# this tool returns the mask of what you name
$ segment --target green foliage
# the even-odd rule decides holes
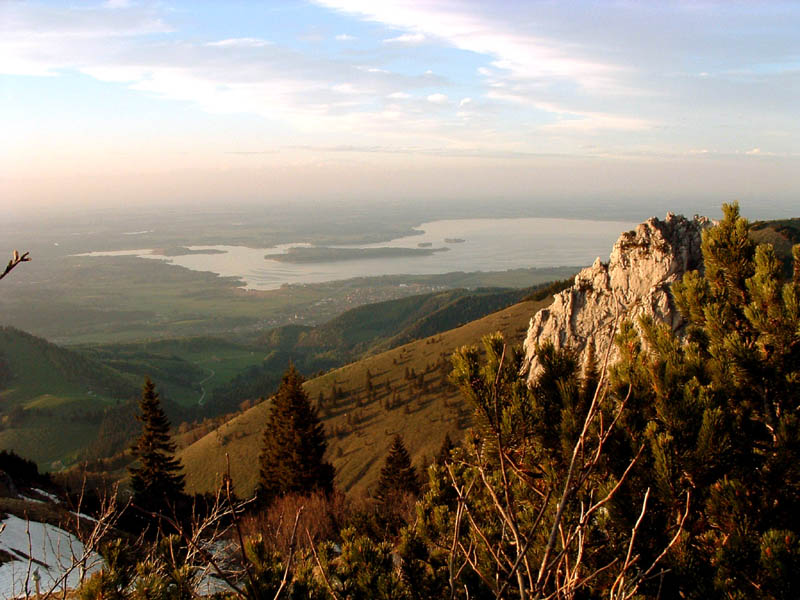
[[[275,498],[288,493],[307,493],[318,489],[326,493],[332,491],[334,471],[332,465],[324,460],[327,447],[323,427],[303,387],[303,378],[292,364],[283,376],[281,386],[273,399],[264,433],[260,464],[259,498],[268,503]]]
[[[395,534],[403,523],[403,510],[409,500],[415,498],[420,493],[420,488],[418,476],[401,436],[397,434],[394,438],[380,473],[380,477],[373,495],[376,506],[376,514],[380,530]]]
[[[568,555],[571,570],[583,577],[594,574],[582,588],[588,593],[608,585],[607,567],[615,562],[608,554],[624,541],[624,530],[630,531],[630,515],[618,522],[599,517],[580,526],[582,539],[592,550],[584,555],[577,537],[568,535],[581,523],[581,515],[615,485],[626,465],[592,457],[601,453],[598,445],[599,417],[587,420],[597,380],[596,369],[589,363],[584,380],[571,353],[546,344],[536,350],[541,370],[532,388],[520,375],[523,357],[520,351],[507,346],[500,335],[484,337],[484,361],[477,347],[464,347],[453,355],[453,380],[474,408],[476,425],[461,448],[450,451],[451,460],[431,466],[429,488],[418,504],[414,527],[403,533],[401,546],[407,570],[421,581],[432,597],[545,597],[565,587],[562,566],[544,568],[544,577],[537,577],[538,564],[557,565]],[[613,403],[593,405],[592,414],[612,413]],[[573,451],[580,438],[583,449],[573,469]],[[564,512],[557,511],[557,496],[563,493]],[[551,546],[549,531],[562,531]],[[589,424],[588,435],[582,435],[585,422]]]
[[[381,475],[374,496],[380,503],[389,504],[399,496],[406,493],[419,494],[419,483],[416,470],[411,463],[411,459],[400,434],[394,436],[393,441],[386,458],[384,466],[381,470]]]
[[[327,544],[321,548],[320,559],[333,588],[339,597],[351,600],[405,600],[408,596],[400,571],[395,567],[392,543],[378,541],[357,533],[355,529],[349,528],[342,531],[341,551],[337,557],[332,544]]]
[[[0,453],[0,471],[5,472],[17,486],[50,486],[52,482],[49,475],[40,473],[35,462],[26,459],[20,456],[13,451],[2,450]]]
[[[287,570],[287,557],[273,549],[273,544],[269,543],[260,534],[245,539],[245,555],[248,562],[248,571],[243,588],[247,598],[276,598],[286,573],[287,580],[280,597],[292,600],[321,600],[327,596],[320,582],[315,578],[307,553],[294,559]]]
[[[692,508],[684,537],[666,559],[673,572],[664,581],[664,590],[693,597],[748,598],[794,598],[800,578],[791,567],[796,559],[796,540],[800,525],[800,322],[798,282],[784,280],[781,266],[771,246],[756,246],[748,236],[748,225],[734,205],[724,207],[724,218],[719,225],[704,232],[702,246],[706,271],[689,273],[672,287],[676,304],[688,323],[688,339],[681,344],[667,327],[642,319],[643,345],[638,341],[630,324],[617,336],[622,358],[614,370],[613,382],[618,396],[629,392],[630,414],[624,425],[632,444],[644,441],[649,450],[636,475],[637,485],[654,487],[653,522],[674,523],[687,493],[691,496]]]
[[[445,434],[442,444],[436,457],[436,463],[440,465],[444,465],[452,460],[452,454],[456,447],[449,434]]]
[[[127,593],[135,571],[135,561],[133,553],[127,542],[121,539],[114,539],[101,545],[100,552],[105,561],[101,570],[93,574],[81,587],[79,591],[80,600],[124,600],[128,598]]]
[[[174,456],[176,447],[170,436],[170,424],[161,407],[159,396],[152,381],[148,378],[145,382],[139,406],[141,413],[137,418],[142,424],[142,432],[132,450],[139,466],[129,468],[131,476],[131,484],[134,494],[133,500],[136,505],[154,512],[164,512],[184,500],[184,476],[180,473],[182,466]]]

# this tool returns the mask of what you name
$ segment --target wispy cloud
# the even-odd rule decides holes
[[[382,40],[384,44],[406,45],[412,46],[413,45],[420,45],[426,41],[425,35],[418,33],[409,33],[408,34],[404,34],[394,37]]]
[[[513,24],[496,18],[505,11],[495,11],[491,5],[472,4],[464,2],[438,3],[417,2],[412,0],[389,0],[377,3],[366,0],[317,0],[319,4],[393,27],[410,30],[405,34],[385,40],[385,42],[422,43],[428,36],[445,41],[455,47],[492,57],[494,67],[518,79],[551,78],[569,80],[583,87],[593,89],[613,89],[616,77],[621,69],[620,65],[599,61],[556,38],[531,35]]]
[[[230,38],[206,43],[207,46],[226,47],[250,47],[255,48],[268,46],[274,44],[270,41],[258,38],[246,37],[241,38]]]
[[[315,0],[297,23],[281,22],[281,29],[263,15],[264,6],[246,3],[236,18],[218,27],[199,4],[166,4],[158,0],[71,5],[64,3],[4,3],[0,0],[0,73],[70,78],[69,85],[83,86],[87,75],[148,104],[147,111],[164,99],[165,113],[192,106],[192,120],[233,114],[263,139],[283,143],[288,139],[320,149],[336,147],[372,148],[417,154],[450,152],[450,156],[558,155],[696,157],[692,149],[713,148],[708,156],[737,156],[751,164],[765,162],[764,156],[786,156],[800,131],[795,117],[799,80],[796,65],[796,21],[761,6],[757,11],[717,4],[690,10],[683,4],[603,3],[604,27],[598,27],[595,17],[571,3],[506,3],[503,7],[475,0]],[[738,53],[734,31],[748,31],[752,19],[759,20],[751,35],[761,41]],[[719,13],[719,27],[708,27],[708,11]],[[315,12],[326,28],[305,19]],[[770,12],[765,22],[752,12]],[[779,33],[761,39],[762,32]]]
[[[635,71],[625,64],[599,56],[571,40],[557,35],[535,34],[535,12],[526,20],[515,19],[514,10],[496,12],[490,5],[459,0],[443,3],[418,2],[414,0],[388,0],[378,3],[365,0],[316,0],[323,6],[395,29],[408,30],[404,34],[386,39],[384,43],[439,43],[486,57],[486,64],[477,69],[484,88],[484,97],[491,103],[526,107],[539,122],[539,130],[548,136],[586,134],[602,131],[632,132],[646,130],[652,126],[652,119],[636,112],[620,112],[619,98],[629,98],[644,94],[631,77]],[[472,105],[469,113],[465,112],[467,102],[459,106],[461,116],[476,116],[490,107]],[[443,91],[426,96],[430,103],[444,105],[448,101]]]

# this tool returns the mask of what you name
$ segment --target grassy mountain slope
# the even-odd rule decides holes
[[[519,290],[482,290],[470,291],[462,289],[456,289],[431,294],[382,302],[353,309],[307,333],[298,340],[298,347],[311,347],[316,349],[335,348],[346,348],[354,352],[365,351],[378,340],[412,327],[422,319],[431,319],[454,305],[458,300],[468,296],[483,297],[493,300],[495,307],[504,307],[523,297],[528,292]],[[479,316],[492,311],[491,307]]]
[[[393,336],[383,341],[379,341],[370,348],[370,353],[375,353],[397,347],[415,340],[434,335],[466,324],[493,312],[507,307],[522,300],[531,292],[527,290],[480,290],[454,299],[438,309],[415,320]]]
[[[530,293],[531,289],[503,289],[492,288],[475,290],[456,289],[381,302],[352,309],[324,324],[312,328],[293,325],[275,329],[257,338],[263,357],[260,363],[251,364],[227,385],[221,385],[212,392],[206,413],[211,414],[223,414],[235,410],[242,400],[269,396],[274,392],[289,361],[293,362],[303,373],[311,374],[331,369],[356,360],[363,356],[392,348],[407,342],[454,328],[517,302]]]
[[[0,329],[0,448],[13,450],[48,468],[55,462],[69,462],[83,455],[84,450],[116,452],[140,427],[133,418],[136,402],[145,377],[149,376],[158,382],[167,412],[175,423],[196,417],[179,405],[196,406],[211,378],[209,365],[215,366],[214,377],[227,379],[255,360],[252,349],[210,338],[161,341],[153,343],[67,349],[17,329],[6,327]]]
[[[0,436],[0,448],[11,449],[41,464],[61,459],[80,450],[92,440],[105,409],[118,401],[135,396],[141,382],[129,374],[123,373],[78,352],[62,348],[37,337],[9,327],[1,327],[0,332],[0,402],[2,413]]]
[[[800,243],[800,218],[793,218],[779,220],[754,222],[751,226],[750,235],[757,243],[771,243],[775,249],[776,253],[783,263],[785,276],[791,275],[792,265],[791,251],[793,245]]]
[[[118,371],[80,353],[60,347],[45,340],[11,327],[0,327],[0,348],[8,373],[2,393],[3,402],[7,405],[30,400],[45,394],[60,396],[86,396],[87,392],[107,399],[125,397],[137,389],[135,382]]]
[[[402,434],[409,450],[416,461],[437,452],[446,433],[459,440],[470,423],[470,413],[458,393],[447,381],[450,352],[463,345],[477,343],[483,335],[499,330],[517,344],[524,337],[530,317],[538,310],[550,304],[552,296],[542,300],[522,302],[460,327],[371,356],[308,381],[305,388],[313,400],[324,399],[320,414],[328,434],[329,456],[337,470],[337,484],[346,490],[365,490],[376,480],[386,452],[395,433]],[[242,495],[252,492],[258,479],[258,458],[269,402],[264,402],[246,411],[181,451],[179,455],[186,468],[188,490],[193,491],[212,491],[225,469],[225,455],[229,455],[231,473],[237,492]],[[374,392],[371,397],[367,390],[368,371]],[[406,379],[406,370],[417,374],[413,379]],[[340,397],[335,401],[330,400],[334,391]]]
[[[475,293],[482,299],[470,310],[459,310],[459,304],[474,294],[463,289],[395,300],[355,309],[319,327],[287,326],[262,335],[262,346],[246,345],[212,337],[181,338],[136,343],[87,346],[66,349],[10,327],[0,331],[0,408],[3,412],[0,433],[0,448],[12,449],[36,460],[45,468],[55,463],[114,454],[125,447],[140,427],[132,418],[143,379],[149,375],[156,383],[173,424],[236,411],[243,400],[271,394],[290,359],[309,373],[340,365],[361,355],[367,348],[419,320],[435,324],[438,315],[442,324],[452,321],[447,312],[457,310],[459,317],[484,314],[494,307],[507,305],[525,292],[517,290],[482,290]],[[225,402],[213,402],[221,396],[220,390],[229,394]]]

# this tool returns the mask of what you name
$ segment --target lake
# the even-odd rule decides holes
[[[89,253],[88,256],[136,255],[143,258],[163,260],[194,270],[241,278],[248,289],[265,290],[277,289],[285,284],[308,284],[359,277],[402,274],[440,274],[457,271],[500,271],[519,268],[590,265],[598,256],[607,261],[613,244],[622,232],[632,229],[637,225],[631,222],[538,218],[500,219],[492,218],[441,220],[423,223],[416,228],[421,233],[376,244],[329,246],[337,248],[359,248],[364,249],[384,247],[400,248],[449,249],[427,255],[367,258],[310,263],[295,263],[264,259],[265,254],[286,253],[290,247],[310,245],[303,241],[267,248],[251,248],[240,246],[190,246],[190,250],[218,250],[220,254],[191,254],[166,258],[151,254],[151,249]]]

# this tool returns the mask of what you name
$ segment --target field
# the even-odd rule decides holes
[[[361,278],[310,285],[293,285],[270,291],[247,291],[237,286],[242,282],[233,278],[222,278],[212,273],[194,271],[157,261],[127,256],[98,258],[70,256],[53,256],[28,263],[0,286],[0,314],[4,323],[64,345],[144,342],[162,339],[203,336],[219,336],[247,341],[272,328],[287,324],[315,325],[323,323],[352,308],[371,303],[457,287],[501,286],[522,288],[567,276],[575,271],[574,266],[545,269],[519,269],[507,272]]]
[[[248,367],[259,364],[264,360],[264,353],[255,346],[238,344],[220,338],[206,337],[194,337],[135,343],[89,346],[82,349],[98,360],[122,370],[136,373],[140,382],[148,375],[157,382],[161,394],[184,407],[203,405],[214,388],[227,382]]]

